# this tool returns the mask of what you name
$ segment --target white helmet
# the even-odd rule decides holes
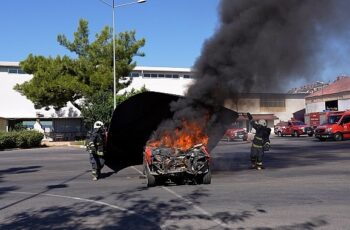
[[[103,122],[99,121],[96,121],[94,124],[94,128],[97,129],[103,126],[104,125]]]
[[[258,121],[258,125],[259,124],[265,127],[267,125],[265,120],[261,119]]]

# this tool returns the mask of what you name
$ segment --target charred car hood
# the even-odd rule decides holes
[[[107,141],[107,150],[105,154],[105,164],[116,172],[129,166],[142,164],[144,147],[151,135],[157,128],[162,121],[173,117],[173,113],[170,109],[170,103],[183,97],[176,95],[154,92],[143,92],[132,97],[120,104],[114,111],[112,119],[110,124]],[[215,111],[215,120],[214,124],[210,129],[208,134],[209,140],[208,146],[209,151],[213,149],[221,139],[229,125],[237,119],[238,115],[237,113],[224,107],[222,107]]]

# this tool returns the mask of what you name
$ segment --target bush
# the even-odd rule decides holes
[[[14,135],[10,132],[0,132],[0,149],[11,148],[15,148],[16,146],[16,136]]]
[[[24,148],[37,147],[41,145],[41,142],[44,136],[43,134],[36,131],[24,130],[23,131],[7,132],[0,132],[0,149],[11,148],[19,147],[20,148]]]

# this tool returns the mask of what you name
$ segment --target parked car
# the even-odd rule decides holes
[[[350,138],[350,111],[346,111],[344,112],[338,113],[328,116],[327,121],[323,124],[319,126],[315,129],[315,137],[319,139],[320,141],[324,141],[327,139],[333,139],[336,141],[340,141],[346,138]]]
[[[275,125],[274,126],[274,131],[275,135],[280,136],[282,136],[283,130],[286,129],[287,125],[288,127],[288,122],[287,122],[281,121],[283,122],[280,122]]]
[[[248,138],[248,133],[245,129],[241,128],[233,127],[226,131],[224,135],[223,140],[230,141],[237,140],[241,140],[246,141]]]
[[[295,120],[291,120],[287,122],[281,122],[275,125],[274,128],[274,133],[278,136],[283,136],[290,135],[294,137],[299,137],[300,135],[304,135],[313,136],[314,132],[313,128],[312,128],[304,123],[300,121]]]

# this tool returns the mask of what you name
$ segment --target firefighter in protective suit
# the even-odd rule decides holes
[[[104,155],[106,136],[106,130],[105,130],[103,122],[97,120],[94,124],[93,130],[90,136],[87,141],[87,151],[89,152],[90,158],[90,162],[92,166],[92,179],[95,181],[99,179],[101,172],[102,167],[103,169],[104,163]]]
[[[271,132],[271,129],[267,127],[266,121],[264,120],[260,120],[257,122],[254,121],[252,115],[249,113],[247,113],[248,118],[252,126],[256,131],[256,133],[252,142],[250,157],[251,161],[251,168],[253,168],[259,170],[264,169],[263,162],[264,151],[269,151],[270,147],[270,141],[269,137]]]

